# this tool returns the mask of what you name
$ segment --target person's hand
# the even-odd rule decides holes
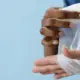
[[[50,8],[48,9],[47,9],[43,17],[44,22],[47,20],[45,19],[53,18],[57,18],[55,17],[61,15],[61,14],[60,10],[59,12],[58,9]],[[57,36],[61,37],[66,34],[63,33],[65,32],[60,31],[59,30],[59,34]],[[71,28],[75,27],[76,25],[72,23],[68,26]],[[44,31],[46,30],[42,30],[42,33],[46,32]],[[44,25],[46,24],[42,22],[42,25]],[[57,28],[57,27],[56,26],[56,28]],[[53,31],[54,31],[54,30],[53,29]],[[44,35],[44,34],[43,33],[43,35]]]
[[[62,18],[63,16],[63,12],[58,9],[60,8],[56,8],[50,7],[52,8],[48,8],[45,13],[43,19],[54,18]]]
[[[56,63],[57,59],[56,55],[54,56],[49,56],[42,59],[37,60],[34,64],[35,64],[35,65],[32,71],[35,73],[40,73],[44,75],[49,74],[55,74],[55,78],[59,79],[60,78],[70,76],[62,69],[61,68],[57,63],[57,61]]]
[[[72,59],[79,59],[80,61],[80,50],[70,50],[63,46],[63,54],[68,57]]]

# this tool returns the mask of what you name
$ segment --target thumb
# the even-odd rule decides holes
[[[72,59],[79,59],[80,61],[80,50],[70,50],[65,47],[63,47],[63,54],[67,57],[71,58]]]
[[[63,46],[62,51],[65,56],[69,58],[73,59],[73,55],[72,55],[70,50],[67,48]]]
[[[70,23],[70,28],[72,28],[76,27],[76,24],[72,23]]]

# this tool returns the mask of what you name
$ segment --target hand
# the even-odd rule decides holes
[[[61,16],[62,16],[62,12],[57,9],[56,9],[52,7],[48,9],[47,9],[44,16],[44,19],[51,18],[57,18]]]
[[[55,76],[57,79],[60,78],[70,76],[62,69],[61,68],[57,63],[57,61],[56,63],[57,59],[56,55],[54,56],[49,56],[42,59],[37,60],[34,64],[35,64],[35,66],[32,71],[35,73],[40,73],[44,75],[49,74],[55,74]]]
[[[43,18],[45,23],[46,19],[51,18],[55,18],[55,16],[57,16],[61,15],[61,12],[53,8],[50,8],[47,10],[46,11]],[[58,35],[56,36],[60,36],[60,37],[64,35],[64,32],[60,31]],[[42,35],[46,35],[43,33],[48,32],[46,30],[42,29],[41,29],[42,31],[40,32],[44,34]],[[75,24],[71,23],[69,27],[71,28],[75,27]],[[45,25],[47,24],[42,22],[42,25]],[[44,27],[46,26],[42,26]],[[48,23],[48,22],[47,21],[47,23]],[[50,35],[50,32],[49,33]]]
[[[54,75],[54,78],[57,79],[64,78],[65,77],[72,76],[70,75],[65,72],[63,73],[59,73]]]
[[[40,31],[41,34],[45,36],[47,35],[48,36],[53,36],[55,34],[52,34],[56,31],[55,30],[51,30],[45,27],[42,27]],[[59,31],[57,36],[55,37],[59,36],[57,37],[61,37],[66,34],[63,33],[65,32]],[[74,28],[76,25],[72,23],[70,24],[70,28]]]
[[[61,19],[65,18],[63,19],[67,19],[65,17],[65,13],[68,14],[69,14],[69,13],[62,11],[61,11],[58,9],[52,7],[52,8],[47,9],[43,17],[42,21],[42,25],[46,25],[46,23],[43,23],[47,20],[49,19],[51,20],[46,22],[49,23],[47,22],[51,23],[52,19],[51,21],[52,17],[54,19],[58,18],[57,19],[63,20]],[[75,25],[71,23],[70,26],[71,24],[73,25],[68,27],[71,27]],[[62,17],[64,18],[60,18],[61,17]],[[63,15],[64,13],[64,17]],[[68,19],[70,19],[69,17]],[[55,23],[54,21],[53,23]],[[57,26],[56,25],[56,27],[57,27]],[[59,28],[59,27],[58,26],[58,28]]]
[[[70,50],[65,47],[63,47],[63,54],[68,57],[72,59],[79,59],[80,61],[80,50]]]

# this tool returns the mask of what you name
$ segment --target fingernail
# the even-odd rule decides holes
[[[63,51],[65,47],[66,49],[65,45],[62,45],[62,51]]]
[[[55,80],[59,80],[56,76],[55,74],[54,79]]]
[[[32,72],[37,73],[38,71],[37,67],[34,67],[32,70]]]
[[[39,59],[35,61],[34,64],[34,65],[38,64],[41,60],[42,59]]]
[[[70,26],[72,28],[74,28],[76,25],[77,24],[71,23]]]
[[[59,36],[63,36],[65,34],[63,32],[59,32]]]
[[[60,43],[56,40],[54,40],[53,43],[54,45],[58,45]]]

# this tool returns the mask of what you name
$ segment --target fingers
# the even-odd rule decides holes
[[[58,35],[59,31],[58,29],[54,30],[56,29],[50,29],[46,27],[42,27],[40,31],[41,34],[45,36],[47,36],[54,37]]]
[[[60,31],[59,34],[59,35],[61,38],[64,34],[65,36],[64,32]]]
[[[48,75],[52,73],[48,71],[44,72],[40,72],[40,74],[44,75]]]
[[[45,13],[44,18],[58,18],[63,17],[63,12],[57,9],[51,8],[47,9],[47,11]]]
[[[74,28],[76,25],[77,24],[71,23],[70,24],[70,28]]]
[[[69,56],[73,59],[79,59],[80,61],[80,50],[69,50],[69,52],[71,56]]]
[[[45,36],[55,36],[55,32],[52,30],[51,30],[46,27],[42,27],[40,31],[41,34]]]
[[[59,70],[49,71],[44,72],[40,72],[40,74],[45,75],[50,74],[54,74],[58,73],[56,74],[60,73],[64,73],[64,70],[60,69]]]
[[[80,12],[79,14],[79,12],[69,11],[61,10],[58,8],[52,8],[54,7],[47,9],[45,13],[44,18],[54,18],[67,19],[78,19],[79,17]]]
[[[54,76],[57,80],[58,79],[70,76],[70,75],[65,72],[59,74],[57,74]]]
[[[64,35],[64,32],[57,30],[53,29],[55,30],[48,29],[47,27],[42,27],[40,31],[41,34],[45,36],[51,36],[52,38],[52,36],[56,37],[54,36],[59,37],[60,35],[60,37]]]
[[[70,52],[67,48],[63,46],[63,47],[62,51],[63,49],[63,54],[68,57],[70,58],[74,58],[73,57]]]
[[[50,74],[53,73],[59,72],[57,73],[62,72],[63,72],[59,65],[48,65],[46,66],[37,66],[33,68],[33,72],[38,73],[43,73],[50,72]]]
[[[65,11],[54,8],[50,8],[45,12],[42,22],[42,26],[46,27],[45,26],[51,27],[50,26],[52,27],[55,26],[59,28],[60,27],[68,27],[69,28],[70,27],[72,28],[76,25],[68,22],[70,21],[68,20],[65,21],[64,19],[71,19],[76,18],[74,19],[79,18],[79,13],[69,11]]]
[[[59,19],[51,18],[47,18],[49,19],[43,19],[42,22],[42,27],[46,27],[51,28],[51,29],[56,27],[57,28],[62,28],[60,27],[69,28],[73,28],[77,25],[73,23],[71,23],[71,22]]]
[[[64,33],[58,30],[52,29],[50,29],[46,27],[42,27],[40,31],[41,34],[45,36],[52,36],[50,37],[54,36],[58,37],[57,36],[59,37],[60,35],[60,37],[64,35]],[[74,28],[76,25],[77,24],[71,23],[70,23],[69,27],[72,28]],[[46,25],[46,23],[41,23],[45,26],[47,26],[48,22],[49,23],[48,21]],[[50,25],[48,26],[52,26],[52,27],[54,26]],[[53,23],[52,22],[52,24],[53,24]]]
[[[60,19],[53,18],[49,18],[47,19],[43,19],[42,22],[42,26],[45,27],[45,26],[49,28],[55,28],[53,27],[59,28],[63,27],[67,28],[71,27],[70,26],[69,27],[70,23],[69,21],[65,21]]]
[[[70,50],[64,47],[63,48],[63,54],[68,57],[72,59],[80,59],[80,50]]]
[[[56,64],[57,57],[55,56],[49,56],[47,57],[46,57],[42,59],[40,59],[34,62],[36,63],[33,63],[37,66],[42,66],[49,65]]]

